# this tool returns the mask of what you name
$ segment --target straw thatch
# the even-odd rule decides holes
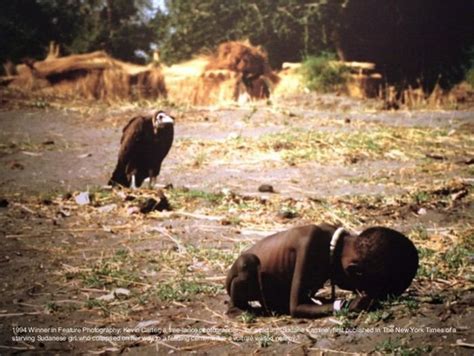
[[[266,55],[260,48],[252,46],[247,42],[233,42],[221,43],[215,54],[208,56],[201,56],[190,61],[169,67],[163,69],[169,99],[174,102],[201,105],[221,104],[229,102],[265,99],[269,97],[272,88],[279,79],[277,75],[272,72]]]
[[[374,72],[376,64],[364,62],[339,62],[333,61],[330,65],[347,67],[349,71],[343,91],[352,97],[359,98],[373,98],[379,95],[382,84],[382,76],[378,73]],[[305,86],[305,82],[301,70],[301,63],[283,63],[282,69],[278,74],[280,81],[273,91],[274,98],[284,98],[293,95],[303,93],[308,90]]]
[[[168,67],[162,67],[157,57],[155,63],[145,66],[140,66],[115,60],[102,51],[59,58],[59,47],[51,42],[47,58],[42,61],[26,63],[16,66],[16,74],[1,78],[0,83],[28,93],[38,93],[61,97],[80,97],[90,99],[102,99],[108,101],[123,99],[154,98],[165,96],[175,103],[198,105],[210,105],[230,102],[266,99],[280,79],[271,69],[265,52],[247,42],[233,42],[222,43],[212,55],[198,57],[190,61]]]
[[[78,97],[92,99],[114,100],[136,98],[155,98],[167,95],[163,76],[159,67],[151,65],[147,66],[140,66],[116,60],[101,51],[58,58],[58,51],[52,48],[46,60],[18,65],[16,69],[18,74],[9,82],[9,86],[27,92],[37,92],[62,97]]]
[[[346,88],[349,96],[362,99],[367,98],[374,98],[379,96],[382,85],[382,78],[381,74],[377,73],[368,74],[362,73],[358,73],[356,74],[350,74],[346,83]]]
[[[230,41],[219,45],[215,54],[209,57],[209,62],[206,67],[206,70],[210,70],[223,69],[243,73],[247,76],[252,76],[257,77],[263,75],[269,71],[268,60],[266,55],[260,48],[252,46],[247,42]]]
[[[185,62],[168,67],[163,67],[163,73],[165,78],[168,97],[171,102],[182,104],[200,104],[194,102],[195,92],[202,75],[208,62],[207,57],[199,57],[189,61]]]
[[[280,80],[274,89],[273,93],[273,97],[277,99],[281,98],[283,99],[289,96],[305,92],[305,87],[303,78],[300,70],[301,66],[301,63],[283,63],[282,69],[278,74]]]
[[[230,70],[207,70],[201,75],[199,80],[197,83],[192,100],[193,104],[206,105],[210,105],[218,103],[227,103],[238,100],[240,95],[245,92],[245,87],[241,84],[241,79],[238,73]]]
[[[164,73],[166,80],[166,85],[168,92],[168,98],[173,102],[182,104],[201,105],[210,105],[231,103],[237,100],[241,94],[246,93],[246,89],[241,80],[240,75],[236,72],[228,70],[204,70],[205,64],[209,63],[203,57],[164,69]]]

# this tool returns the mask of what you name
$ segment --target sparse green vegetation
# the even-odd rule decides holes
[[[446,246],[446,250],[436,251],[430,248],[420,247],[418,248],[420,259],[420,266],[418,272],[418,277],[436,278],[445,277],[449,275],[463,275],[468,264],[468,257],[473,254],[463,245],[456,245],[454,246]]]
[[[280,209],[280,210],[278,214],[281,217],[291,219],[295,218],[298,216],[298,212],[296,208],[292,206],[286,205]]]
[[[414,199],[417,204],[423,203],[429,200],[429,193],[422,191],[414,194]]]
[[[185,279],[176,281],[172,280],[159,282],[156,288],[156,294],[161,301],[166,301],[189,302],[197,295],[202,294],[208,296],[215,296],[223,290],[223,285],[207,284],[202,281],[191,279],[193,280],[183,280]]]
[[[401,305],[407,308],[409,313],[414,314],[418,310],[420,301],[415,298],[409,295],[403,295],[399,296],[391,296],[386,300],[381,303],[382,308],[380,311],[384,310],[386,314],[385,315],[381,314],[383,320],[389,320],[394,317],[389,308],[394,305]]]
[[[100,259],[90,269],[76,273],[83,281],[86,286],[95,288],[104,287],[122,287],[126,288],[132,286],[137,282],[139,283],[140,279],[136,270],[136,261],[134,261],[133,256],[130,256],[127,250],[122,249],[118,249],[112,257]],[[69,275],[69,279],[73,276]]]
[[[54,302],[48,302],[47,304],[46,302],[45,308],[48,313],[51,313],[59,310],[59,306]]]
[[[337,62],[336,61],[336,55],[329,53],[322,53],[321,55],[308,57],[303,61],[302,72],[306,82],[307,87],[311,90],[322,92],[328,92],[341,90],[345,84],[348,71],[347,67],[345,67]]]
[[[176,189],[170,190],[170,199],[174,207],[175,206],[180,207],[184,204],[188,204],[192,203],[199,204],[207,203],[213,206],[220,204],[224,196],[222,193],[216,193],[208,192],[200,190],[183,188],[181,189]]]
[[[377,345],[375,350],[386,354],[393,354],[403,356],[420,356],[430,352],[433,348],[429,345],[421,347],[412,347],[408,346],[406,341],[399,338],[391,339],[393,338],[389,338],[384,340]]]
[[[461,131],[456,131],[449,136],[451,144],[448,151],[443,142],[447,140],[445,130],[433,128],[379,127],[373,127],[369,129],[356,128],[350,131],[326,131],[291,128],[277,133],[265,134],[257,139],[248,137],[229,138],[224,141],[208,140],[181,140],[179,144],[181,148],[193,151],[199,151],[204,157],[213,157],[213,161],[233,162],[243,160],[247,157],[258,157],[263,161],[280,159],[291,165],[312,161],[321,163],[336,162],[351,163],[351,157],[355,157],[359,160],[373,160],[382,159],[400,161],[405,161],[409,159],[425,159],[426,155],[438,147],[444,151],[443,155],[447,157],[459,155],[466,151],[474,148],[474,143],[469,139],[470,133]],[[449,162],[430,161],[425,164],[426,172],[431,172],[434,164],[442,165],[438,168],[442,174]],[[200,160],[200,167],[207,164],[209,160]],[[189,166],[195,166],[192,161]]]
[[[262,333],[257,335],[257,339],[259,343],[259,346],[263,348],[266,348],[272,345],[274,339],[274,335],[268,332],[264,333]]]
[[[443,259],[446,263],[448,268],[452,270],[455,274],[456,272],[461,273],[463,268],[469,266],[468,257],[473,255],[473,251],[469,251],[463,246],[458,245],[449,249],[442,255]]]
[[[256,315],[250,312],[246,311],[239,316],[239,320],[243,323],[247,325],[249,325],[255,323],[256,319]]]
[[[349,309],[349,305],[346,305],[345,307],[334,313],[340,323],[339,326],[344,329],[349,329],[353,327],[354,327],[354,321],[357,316],[357,313],[351,312]]]
[[[95,185],[88,187],[88,189],[90,196],[91,201],[95,204],[99,205],[103,205],[118,201],[120,199],[113,194],[112,190],[108,189],[104,189],[104,187]]]
[[[414,229],[410,232],[410,236],[414,239],[421,240],[425,240],[429,239],[429,234],[425,227],[424,226],[420,224],[420,225],[414,227]]]
[[[85,306],[89,309],[97,309],[101,311],[104,316],[109,316],[111,312],[111,308],[108,304],[108,303],[97,299],[91,298],[86,301]]]
[[[407,307],[408,311],[412,313],[416,312],[419,308],[419,302],[416,300],[412,298],[407,298],[402,301],[402,304]]]
[[[380,321],[386,322],[392,319],[393,319],[393,315],[390,310],[387,310],[387,308],[382,308],[368,313],[366,320],[365,318],[365,323],[368,324],[376,323]]]
[[[206,261],[212,266],[216,268],[224,268],[232,263],[237,257],[239,252],[237,248],[232,251],[226,249],[206,248],[200,248],[190,245],[186,246],[186,247],[190,257],[199,261]]]

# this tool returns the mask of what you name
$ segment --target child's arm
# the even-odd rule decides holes
[[[318,238],[309,238],[306,242],[302,242],[295,251],[297,255],[292,280],[290,295],[290,313],[292,317],[317,318],[327,316],[333,314],[333,303],[320,305],[312,303],[308,295],[310,291],[314,291],[323,286],[328,276],[327,256],[321,253],[322,251],[321,246],[318,246]]]
[[[314,304],[300,304],[291,310],[291,317],[308,318],[318,318],[333,315],[333,305],[331,304],[318,305]]]

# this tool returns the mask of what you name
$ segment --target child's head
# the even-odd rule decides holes
[[[357,260],[353,267],[353,270],[349,272],[351,276],[356,279],[356,284],[358,289],[365,292],[372,297],[382,299],[390,295],[400,295],[408,288],[417,272],[418,266],[418,254],[416,249],[412,242],[404,235],[392,229],[381,227],[373,227],[362,232],[359,236],[355,237],[353,247]]]

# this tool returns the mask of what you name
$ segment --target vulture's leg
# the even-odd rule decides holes
[[[157,177],[159,173],[159,166],[157,171],[155,167],[155,169],[150,169],[148,170],[149,184],[149,189],[151,189],[155,186]]]
[[[149,189],[153,189],[156,183],[156,176],[150,176],[149,179]]]
[[[135,174],[132,174],[131,179],[130,189],[135,190],[137,188],[136,185],[136,181]]]

